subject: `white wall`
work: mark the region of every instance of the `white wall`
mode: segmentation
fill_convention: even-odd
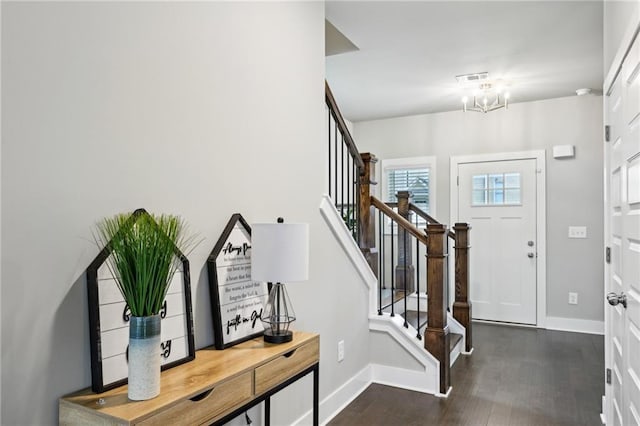
[[[321,333],[321,399],[368,364],[367,292],[319,214],[318,205],[325,190],[324,89],[324,5],[319,2],[277,3],[83,3],[2,3],[2,388],[2,424],[52,424],[57,422],[57,397],[91,385],[85,268],[99,251],[90,234],[96,219],[142,206],[151,212],[180,213],[205,240],[190,256],[197,348],[212,344],[213,339],[205,261],[231,214],[239,211],[249,222],[284,219],[310,223],[311,245],[310,281],[288,288],[298,315],[297,328]],[[273,424],[288,424],[311,408],[310,382],[306,380],[273,399]],[[336,363],[336,343],[343,338],[346,344],[346,361]]]
[[[547,316],[603,321],[603,271],[603,221],[602,96],[562,98],[535,102],[513,104],[508,109],[485,114],[458,111],[354,123],[354,137],[361,152],[371,151],[381,159],[432,155],[437,157],[437,210],[434,216],[444,222],[449,222],[449,160],[450,156],[545,149],[547,153]],[[576,146],[576,158],[569,160],[553,160],[551,153],[552,145],[571,144]],[[567,229],[569,225],[584,225],[588,227],[589,238],[585,240],[568,240]],[[567,305],[569,291],[579,292],[579,305]]]

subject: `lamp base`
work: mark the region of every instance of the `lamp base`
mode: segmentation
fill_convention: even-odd
[[[264,330],[264,341],[268,343],[272,343],[277,344],[284,343],[292,341],[293,334],[292,331],[280,332],[280,334],[274,334],[269,330]]]

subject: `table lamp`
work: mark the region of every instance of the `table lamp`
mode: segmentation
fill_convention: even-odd
[[[270,289],[269,297],[261,316],[261,320],[265,326],[264,337],[265,342],[274,343],[284,343],[292,340],[293,333],[289,329],[290,324],[295,320],[295,313],[283,282],[293,282],[304,281],[308,280],[309,246],[309,237],[308,224],[285,224],[283,218],[278,218],[277,223],[260,223],[251,225],[251,271],[252,281],[268,282]]]

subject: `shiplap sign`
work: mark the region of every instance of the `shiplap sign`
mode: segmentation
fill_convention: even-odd
[[[108,266],[109,252],[105,247],[87,269],[87,278],[89,302],[92,378],[92,391],[100,393],[127,383],[128,371],[127,354],[129,338],[129,323],[130,313]],[[176,256],[181,265],[172,278],[161,312],[161,344],[158,348],[158,355],[161,359],[162,369],[166,369],[194,359],[195,353],[189,271],[189,263],[185,256],[176,248]],[[146,213],[142,208],[134,212],[133,218]]]
[[[207,260],[214,327],[214,341],[217,349],[223,349],[263,334],[264,329],[260,318],[268,293],[267,283],[251,281],[251,230],[249,226],[239,213],[235,213],[231,218]]]

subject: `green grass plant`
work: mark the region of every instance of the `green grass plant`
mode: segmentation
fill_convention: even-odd
[[[155,216],[144,212],[121,214],[102,219],[97,225],[97,231],[95,235],[97,242],[109,248],[111,252],[107,263],[117,283],[119,289],[133,316],[140,317],[155,315],[160,312],[173,276],[182,263],[176,253],[176,247],[183,252],[194,245],[193,238],[186,235],[186,227],[184,221],[177,216],[163,215]]]

